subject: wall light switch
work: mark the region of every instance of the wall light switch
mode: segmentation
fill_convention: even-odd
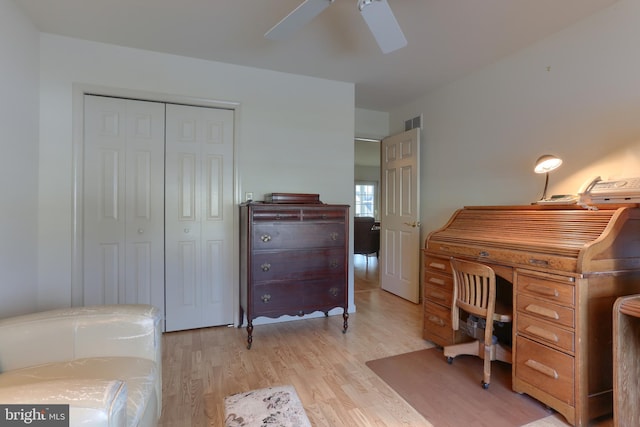
[[[251,192],[246,192],[245,195],[245,201],[249,201],[253,200],[253,193]]]

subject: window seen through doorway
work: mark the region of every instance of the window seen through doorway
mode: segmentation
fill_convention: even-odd
[[[376,195],[376,186],[372,183],[355,183],[355,216],[375,217]]]

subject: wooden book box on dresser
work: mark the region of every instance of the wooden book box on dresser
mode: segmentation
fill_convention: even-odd
[[[253,319],[261,316],[276,318],[285,315],[301,316],[322,310],[326,316],[332,308],[343,308],[343,333],[348,329],[348,264],[349,206],[317,203],[293,204],[289,198],[285,203],[269,203],[254,202],[240,205],[240,268],[240,326],[246,313],[247,323],[247,349],[252,347]]]
[[[589,420],[613,412],[612,309],[618,296],[640,293],[640,209],[636,206],[600,205],[597,210],[587,210],[575,205],[553,206],[527,206],[469,207],[456,211],[444,227],[431,233],[425,241],[423,278],[424,338],[443,347],[469,339],[462,333],[451,329],[451,257],[473,260],[491,266],[499,276],[512,284],[514,316],[512,336],[512,385],[515,392],[526,393],[558,411],[573,425],[586,426]]]

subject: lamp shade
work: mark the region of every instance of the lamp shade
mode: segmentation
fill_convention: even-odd
[[[556,156],[548,154],[545,154],[538,158],[535,164],[534,173],[547,173],[558,168],[562,164],[562,160]]]

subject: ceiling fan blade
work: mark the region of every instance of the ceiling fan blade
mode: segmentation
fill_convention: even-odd
[[[403,47],[407,45],[407,41],[387,1],[388,0],[374,0],[365,4],[361,8],[360,12],[377,42],[383,53],[388,53]]]
[[[328,7],[334,0],[306,0],[291,12],[265,34],[266,38],[274,40],[281,40],[289,37],[313,19]]]

